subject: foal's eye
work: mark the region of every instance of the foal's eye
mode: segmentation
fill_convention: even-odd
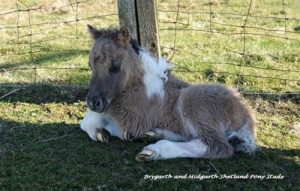
[[[165,76],[167,74],[167,70],[165,70],[164,72]]]
[[[118,73],[120,69],[121,65],[121,61],[118,59],[114,61],[112,61],[112,64],[109,70],[109,72],[114,73]]]
[[[118,73],[120,69],[120,66],[116,66],[112,65],[109,70],[109,72],[114,73]]]

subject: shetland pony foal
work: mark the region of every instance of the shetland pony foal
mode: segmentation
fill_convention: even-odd
[[[122,28],[118,30],[98,30],[88,25],[89,31],[94,39],[94,44],[90,53],[89,62],[92,72],[89,92],[87,96],[87,103],[90,110],[81,123],[81,127],[92,139],[104,142],[108,142],[107,135],[109,134],[124,140],[135,139],[146,136],[159,141],[144,148],[135,158],[139,161],[146,161],[175,158],[177,157],[208,158],[212,159],[230,157],[235,152],[253,153],[255,149],[255,123],[252,113],[235,91],[220,85],[205,84],[191,85],[180,80],[165,72],[171,67],[163,60],[157,61],[144,51],[137,54],[127,28]]]

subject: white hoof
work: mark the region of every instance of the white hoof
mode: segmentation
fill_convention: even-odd
[[[155,157],[157,153],[154,151],[147,149],[142,150],[139,154],[137,154],[135,158],[137,160],[135,161],[142,162],[148,162],[154,160]]]
[[[156,137],[156,133],[154,131],[150,131],[146,133],[143,134],[146,136],[154,138]]]
[[[130,141],[130,142],[133,141],[133,137],[128,131],[124,131],[123,134],[123,140]]]
[[[109,142],[109,138],[110,136],[109,132],[108,132],[104,129],[99,129],[97,133],[96,132],[96,136],[97,140],[103,143],[107,143]]]
[[[145,133],[144,133],[142,137],[143,140],[148,141],[153,141],[157,140],[157,135],[155,131],[150,131]]]

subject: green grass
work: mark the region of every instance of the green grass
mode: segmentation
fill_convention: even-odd
[[[131,143],[113,139],[107,145],[91,141],[86,134],[78,126],[86,111],[85,99],[90,73],[88,69],[88,53],[91,45],[91,41],[86,31],[86,24],[92,24],[102,28],[118,25],[117,15],[103,17],[75,22],[46,25],[33,25],[38,23],[70,21],[76,19],[76,5],[61,7],[74,1],[35,0],[26,2],[31,9],[41,6],[43,11],[30,11],[33,37],[28,36],[30,27],[8,28],[6,26],[17,26],[17,13],[0,15],[0,32],[0,97],[16,89],[15,85],[27,85],[0,100],[0,190],[221,190],[299,190],[300,144],[299,138],[292,133],[293,126],[300,123],[300,95],[288,96],[264,95],[260,96],[246,95],[248,101],[256,111],[258,126],[257,144],[261,149],[253,156],[239,154],[229,159],[216,160],[192,159],[179,159],[142,164],[135,161],[134,157],[147,143],[142,141]],[[228,25],[209,24],[209,14],[200,14],[209,11],[208,1],[196,1],[180,0],[180,11],[193,12],[189,15],[185,13],[179,13],[176,36],[176,52],[171,60],[176,63],[175,75],[190,82],[220,82],[232,86],[239,86],[243,91],[258,92],[300,92],[300,81],[289,81],[249,76],[250,75],[299,80],[299,66],[300,47],[299,42],[274,37],[246,35],[245,56],[241,57],[239,53],[243,52],[243,35],[224,35],[216,32],[231,33],[241,32],[242,28],[227,26],[243,24],[245,17],[217,13],[231,13],[246,14],[248,7],[248,1],[215,0],[211,7],[212,12],[211,21],[218,23],[224,23]],[[157,2],[162,53],[170,58],[174,41],[174,25],[165,21],[175,21],[176,14],[165,10],[177,10],[177,2],[162,0]],[[285,0],[285,9],[288,20],[249,17],[247,25],[261,28],[281,30],[286,26],[288,31],[292,31],[299,26],[299,22],[291,19],[299,19],[300,4],[295,0]],[[185,180],[144,180],[145,175],[166,175],[212,175],[231,174],[244,175],[249,174],[264,175],[271,174],[275,175],[282,174],[285,178],[281,180],[260,180],[256,179],[240,180],[231,179]],[[117,14],[116,1],[111,0],[101,1],[92,0],[78,5],[77,17],[81,19],[98,15]],[[253,0],[251,15],[284,18],[282,0],[266,1]],[[24,5],[11,1],[0,0],[0,14],[18,8],[24,10]],[[246,32],[257,33],[285,37],[285,33],[246,28]],[[19,18],[19,26],[29,24],[28,12],[22,11]],[[288,33],[288,38],[300,40],[299,33]],[[290,70],[282,71],[259,69],[259,68]],[[215,33],[204,32],[211,28]],[[38,70],[24,69],[34,67]]]
[[[299,139],[290,132],[293,124],[300,121],[299,115],[300,110],[299,103],[299,97],[293,100],[282,98],[272,98],[248,97],[248,101],[257,108],[258,136],[257,142],[260,149],[253,157],[242,154],[238,154],[229,159],[216,160],[194,159],[180,159],[164,161],[159,161],[143,164],[136,162],[133,157],[148,143],[142,141],[133,143],[112,139],[109,144],[103,144],[91,141],[86,134],[78,126],[86,111],[86,105],[84,101],[87,90],[82,88],[78,89],[46,86],[39,86],[35,88],[29,88],[21,90],[0,102],[0,158],[0,190],[82,190],[87,187],[97,191],[99,186],[105,190],[118,190],[122,189],[129,190],[193,190],[197,189],[212,190],[297,190],[299,185],[300,146]],[[281,180],[260,180],[256,179],[240,180],[225,179],[221,180],[212,179],[204,180],[145,180],[144,175],[166,175],[164,174],[179,175],[194,175],[231,174],[244,175],[249,174],[264,175],[271,174],[276,175],[280,174],[285,177]],[[1,96],[5,90],[1,89]]]

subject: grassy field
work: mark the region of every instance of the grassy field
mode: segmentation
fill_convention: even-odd
[[[143,164],[136,162],[133,157],[147,144],[143,142],[123,142],[119,140],[111,140],[109,144],[103,144],[91,141],[85,133],[79,129],[79,123],[87,109],[84,100],[87,89],[74,89],[40,86],[38,91],[34,89],[25,89],[2,101],[0,105],[1,114],[0,133],[1,148],[0,153],[0,190],[81,190],[88,188],[96,190],[216,190],[299,190],[300,141],[291,131],[294,124],[300,122],[299,114],[300,110],[299,99],[287,100],[280,98],[265,99],[254,97],[247,98],[257,110],[258,132],[258,144],[260,149],[253,157],[241,154],[228,159],[218,160],[190,159],[180,159],[165,161],[159,161]],[[256,179],[238,180],[234,179],[182,180],[171,179],[163,180],[144,180],[145,175],[166,175],[164,174],[179,175],[212,175],[216,174],[220,176],[224,174],[248,175],[277,175],[281,174],[285,178],[278,180],[262,180]]]
[[[118,25],[116,1],[110,0],[81,2],[76,7],[76,1],[33,0],[15,1],[0,0],[0,91],[0,97],[15,90],[15,92],[0,99],[0,190],[227,190],[300,190],[300,143],[299,139],[300,129],[300,96],[258,95],[244,94],[248,101],[256,111],[258,126],[257,143],[260,149],[254,156],[239,154],[229,159],[215,160],[193,159],[180,159],[142,164],[135,161],[134,157],[147,143],[142,141],[131,143],[113,139],[107,145],[91,141],[85,133],[80,130],[79,124],[86,111],[85,99],[89,77],[88,63],[88,54],[91,42],[86,31],[87,23],[103,28]],[[177,17],[178,4],[167,0],[157,1],[162,53],[176,63],[175,75],[190,82],[221,82],[251,92],[274,92],[279,93],[300,91],[299,73],[300,35],[297,31],[300,25],[299,0],[286,0],[283,7],[282,0],[266,1],[253,0],[247,24],[246,32],[259,35],[246,35],[244,52],[244,35],[228,35],[228,33],[243,33],[243,28],[231,25],[243,25],[249,2],[245,1],[211,0],[211,5],[206,1],[180,0],[180,12]],[[282,175],[284,179],[209,179],[205,180],[195,179],[184,179],[185,174],[190,175],[257,175]],[[147,175],[173,175],[172,179],[151,180],[143,178]],[[36,10],[8,13],[12,10],[26,10],[27,7]],[[175,33],[174,29],[177,16],[175,48],[174,46]],[[181,175],[183,179],[175,179],[175,175]],[[279,80],[274,78],[282,78],[291,80]],[[211,8],[212,15],[207,14]],[[287,16],[289,20],[281,19]]]

